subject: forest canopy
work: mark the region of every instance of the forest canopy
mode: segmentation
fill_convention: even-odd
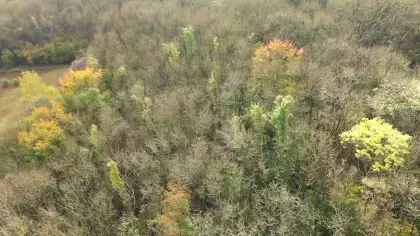
[[[414,0],[98,0],[0,0],[0,71],[64,65],[70,69],[51,83],[46,84],[40,71],[23,71],[20,76],[4,75],[0,92],[0,104],[8,103],[7,94],[17,93],[22,104],[13,118],[3,119],[12,108],[0,112],[0,142],[0,235],[116,235],[120,236],[153,235],[173,236],[214,235],[420,235],[420,1]]]

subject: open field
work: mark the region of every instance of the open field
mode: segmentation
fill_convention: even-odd
[[[11,84],[8,89],[0,88],[0,133],[12,123],[8,122],[19,118],[25,111],[25,104],[22,103],[19,98],[20,96],[20,91],[19,87],[14,87],[13,88]],[[68,67],[62,67],[58,68],[41,70],[36,70],[41,76],[44,82],[48,85],[53,85],[57,83],[59,79],[68,69]],[[20,73],[10,73],[6,74],[0,74],[0,81],[3,79],[12,79],[20,76]]]
[[[31,70],[40,71],[38,72],[45,70],[52,70],[60,68],[67,67],[67,65],[45,65],[41,66],[21,66],[14,68],[7,69],[5,68],[0,68],[0,79],[3,75],[10,74],[19,74],[23,71],[33,71]]]

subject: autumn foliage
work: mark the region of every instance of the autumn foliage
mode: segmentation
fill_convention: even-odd
[[[405,158],[409,153],[410,147],[410,143],[412,139],[411,135],[403,134],[392,126],[392,125],[379,118],[369,119],[364,117],[361,122],[353,127],[352,129],[341,134],[340,137],[343,144],[347,143],[354,144],[355,148],[355,156],[371,164],[372,164],[372,171],[389,170],[395,168],[404,166]]]
[[[274,102],[276,96],[282,93],[287,93],[289,88],[294,86],[296,82],[292,79],[297,75],[297,68],[304,54],[304,49],[296,47],[291,40],[283,41],[274,37],[273,40],[257,48],[252,59],[253,64],[252,71],[252,75],[249,86],[254,96],[262,100],[268,99],[270,103]]]
[[[275,38],[268,43],[263,45],[258,48],[255,51],[253,59],[254,67],[260,66],[260,63],[263,64],[267,63],[269,59],[273,59],[273,57],[283,57],[283,59],[299,59],[303,56],[304,52],[303,48],[300,49],[295,46],[292,41],[288,40],[287,41],[283,41],[277,38]]]
[[[190,201],[191,199],[191,195],[190,191],[186,185],[182,185],[168,184],[168,189],[164,194],[164,199],[161,203],[163,208],[163,211],[158,223],[161,226],[163,234],[166,236],[172,236],[191,235],[193,230],[191,223],[188,217],[191,205]]]
[[[57,103],[52,106],[41,106],[34,109],[30,115],[25,120],[27,125],[27,129],[21,132],[18,137],[19,143],[27,149],[29,153],[29,157],[32,161],[45,158],[54,151],[60,148],[64,132],[62,126],[62,124],[69,122],[73,117],[69,114],[65,113],[62,103]]]
[[[0,82],[8,81],[8,89],[0,89],[0,235],[196,236],[272,236],[337,235],[420,236],[420,0],[98,0],[0,0]],[[24,69],[36,70],[22,73],[20,86],[11,86],[18,71]],[[65,70],[73,57],[79,57]]]
[[[78,92],[86,88],[92,87],[96,87],[100,81],[102,77],[102,70],[95,70],[91,68],[86,68],[85,70],[77,71],[72,71],[63,78],[61,79],[59,84],[60,86],[60,91],[63,97],[67,97],[74,96]]]
[[[65,77],[60,80],[59,85],[60,86],[59,91],[65,102],[66,108],[69,111],[79,111],[85,109],[90,105],[99,106],[100,100],[100,92],[96,88],[100,82],[102,78],[102,70],[98,70],[91,68],[86,68],[85,70],[75,71],[70,71]]]
[[[19,143],[27,149],[31,160],[37,159],[38,160],[43,159],[62,147],[62,142],[64,133],[63,128],[65,124],[71,121],[72,116],[69,112],[80,99],[93,103],[92,99],[96,99],[95,92],[99,93],[96,88],[102,76],[102,71],[88,68],[81,71],[72,71],[68,74],[60,81],[58,90],[52,86],[46,86],[41,80],[40,76],[34,72],[24,72],[20,78],[22,82],[21,89],[24,98],[29,100],[45,98],[45,104],[38,105],[25,120],[27,128],[19,134]],[[62,103],[62,97],[65,103]]]

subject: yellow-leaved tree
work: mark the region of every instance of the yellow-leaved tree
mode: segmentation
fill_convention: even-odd
[[[55,87],[46,85],[41,81],[41,77],[35,72],[23,72],[21,78],[20,76],[22,98],[27,101],[38,100],[35,103],[35,107],[29,116],[25,118],[26,129],[19,133],[18,139],[19,143],[25,148],[28,154],[27,156],[30,161],[39,161],[44,159],[54,152],[63,148],[62,142],[64,133],[62,126],[71,121],[72,117],[71,114],[66,113],[63,105],[60,101],[60,95],[58,91]]]
[[[32,160],[30,161],[40,160],[48,156],[49,154],[58,149],[62,140],[63,130],[57,122],[53,120],[41,120],[36,122],[31,125],[30,129],[26,131],[19,134],[19,143],[25,146],[29,152],[28,157]]]
[[[61,79],[59,84],[60,86],[60,92],[65,99],[73,96],[77,93],[87,88],[96,87],[99,83],[102,77],[102,70],[96,70],[88,67],[84,70],[72,71],[63,78]]]
[[[70,111],[79,111],[85,109],[96,110],[100,105],[101,101],[101,97],[100,92],[97,87],[102,78],[102,70],[97,70],[89,67],[84,70],[72,71],[59,81],[59,89],[60,93],[64,100],[66,105],[66,109]]]
[[[28,152],[28,157],[30,161],[39,161],[44,159],[55,151],[60,150],[63,146],[62,144],[64,131],[63,130],[62,125],[71,121],[72,117],[71,115],[64,112],[63,104],[59,103],[54,103],[53,105],[36,107],[29,116],[25,119],[26,129],[19,134],[18,139],[20,144],[25,147]]]
[[[19,77],[20,83],[21,92],[21,96],[24,100],[28,101],[38,97],[43,96],[47,97],[51,102],[57,100],[58,92],[58,90],[53,86],[48,86],[43,83],[40,76],[35,72],[33,70],[32,72],[28,71],[23,71],[21,77]]]
[[[352,129],[341,134],[340,136],[342,144],[350,144],[354,146],[355,150],[355,156],[370,165],[373,171],[388,170],[397,167],[402,167],[405,162],[405,157],[409,154],[410,142],[412,137],[406,134],[403,134],[392,126],[392,125],[379,118],[369,119],[364,117],[361,122],[353,127]]]

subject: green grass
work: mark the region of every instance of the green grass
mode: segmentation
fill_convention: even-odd
[[[2,130],[6,129],[12,122],[16,122],[25,113],[27,106],[25,103],[20,100],[20,88],[16,87],[10,86],[10,88],[5,90],[0,88],[0,135],[2,132]],[[58,81],[61,76],[68,70],[68,67],[59,67],[52,69],[45,69],[37,71],[41,76],[44,82],[48,85],[55,85]],[[2,78],[6,78],[11,79],[20,75],[15,73],[10,73],[1,75]]]
[[[21,116],[21,114],[25,109],[24,103],[21,102],[19,98],[20,98],[20,93],[19,89],[12,89],[2,94],[0,94],[0,134],[1,134],[3,130],[7,128],[10,124]]]
[[[63,67],[54,69],[50,70],[44,72],[46,73],[40,73],[42,77],[45,84],[50,85],[55,85],[58,81],[59,78],[64,74],[65,74],[68,69],[68,67]]]
[[[59,68],[68,68],[68,65],[47,65],[45,66],[24,66],[13,68],[0,68],[0,75],[14,73],[20,73],[23,71],[29,70],[30,71],[34,70],[36,71],[47,70],[51,70]]]

